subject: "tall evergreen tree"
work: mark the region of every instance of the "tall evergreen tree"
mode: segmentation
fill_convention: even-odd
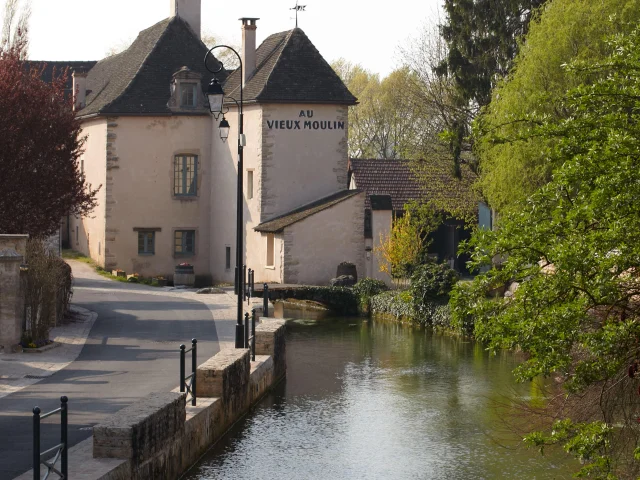
[[[437,68],[438,75],[452,78],[456,86],[456,101],[459,112],[447,135],[450,149],[458,175],[463,152],[472,150],[468,140],[471,122],[481,107],[488,105],[491,100],[491,92],[497,81],[507,75],[518,50],[518,40],[527,33],[530,20],[534,11],[547,0],[445,0],[444,5],[446,18],[439,31],[448,45],[448,54]]]

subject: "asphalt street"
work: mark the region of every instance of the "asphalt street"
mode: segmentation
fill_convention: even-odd
[[[60,396],[65,395],[69,397],[69,441],[70,447],[90,436],[92,426],[141,397],[156,391],[169,391],[179,385],[179,361],[178,348],[181,343],[190,344],[190,338],[198,339],[198,364],[219,351],[219,340],[233,339],[235,322],[231,320],[213,320],[216,307],[191,300],[168,295],[159,295],[157,289],[103,279],[84,264],[73,262],[75,282],[72,303],[98,313],[98,317],[78,358],[67,367],[34,385],[0,399],[0,480],[12,479],[31,468],[32,450],[32,408],[37,405],[45,412],[58,408]],[[59,415],[42,422],[42,451],[59,443]]]

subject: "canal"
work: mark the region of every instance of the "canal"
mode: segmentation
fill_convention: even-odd
[[[569,479],[578,466],[561,452],[544,456],[522,445],[517,430],[524,420],[506,406],[515,397],[536,401],[534,384],[515,384],[511,373],[517,359],[509,353],[490,357],[478,343],[407,326],[356,319],[298,320],[287,324],[287,377],[255,408],[232,428],[185,477],[189,480],[238,479],[442,479],[451,480],[482,479]]]

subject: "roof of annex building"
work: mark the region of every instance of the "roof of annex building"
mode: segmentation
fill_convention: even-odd
[[[342,190],[314,201],[272,218],[260,224],[253,229],[256,231],[266,233],[276,233],[281,232],[284,228],[309,217],[321,211],[325,210],[350,198],[363,192],[360,190]]]

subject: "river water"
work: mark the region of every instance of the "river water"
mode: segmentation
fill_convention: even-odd
[[[491,357],[476,343],[405,326],[354,319],[337,319],[299,320],[287,324],[287,377],[202,458],[185,477],[189,480],[230,479],[444,479],[448,480],[489,479],[569,479],[578,466],[562,453],[544,456],[520,443],[516,425],[524,420],[513,416],[505,405],[515,396],[536,401],[535,384],[516,384],[510,372],[516,365],[515,356],[507,354]]]

